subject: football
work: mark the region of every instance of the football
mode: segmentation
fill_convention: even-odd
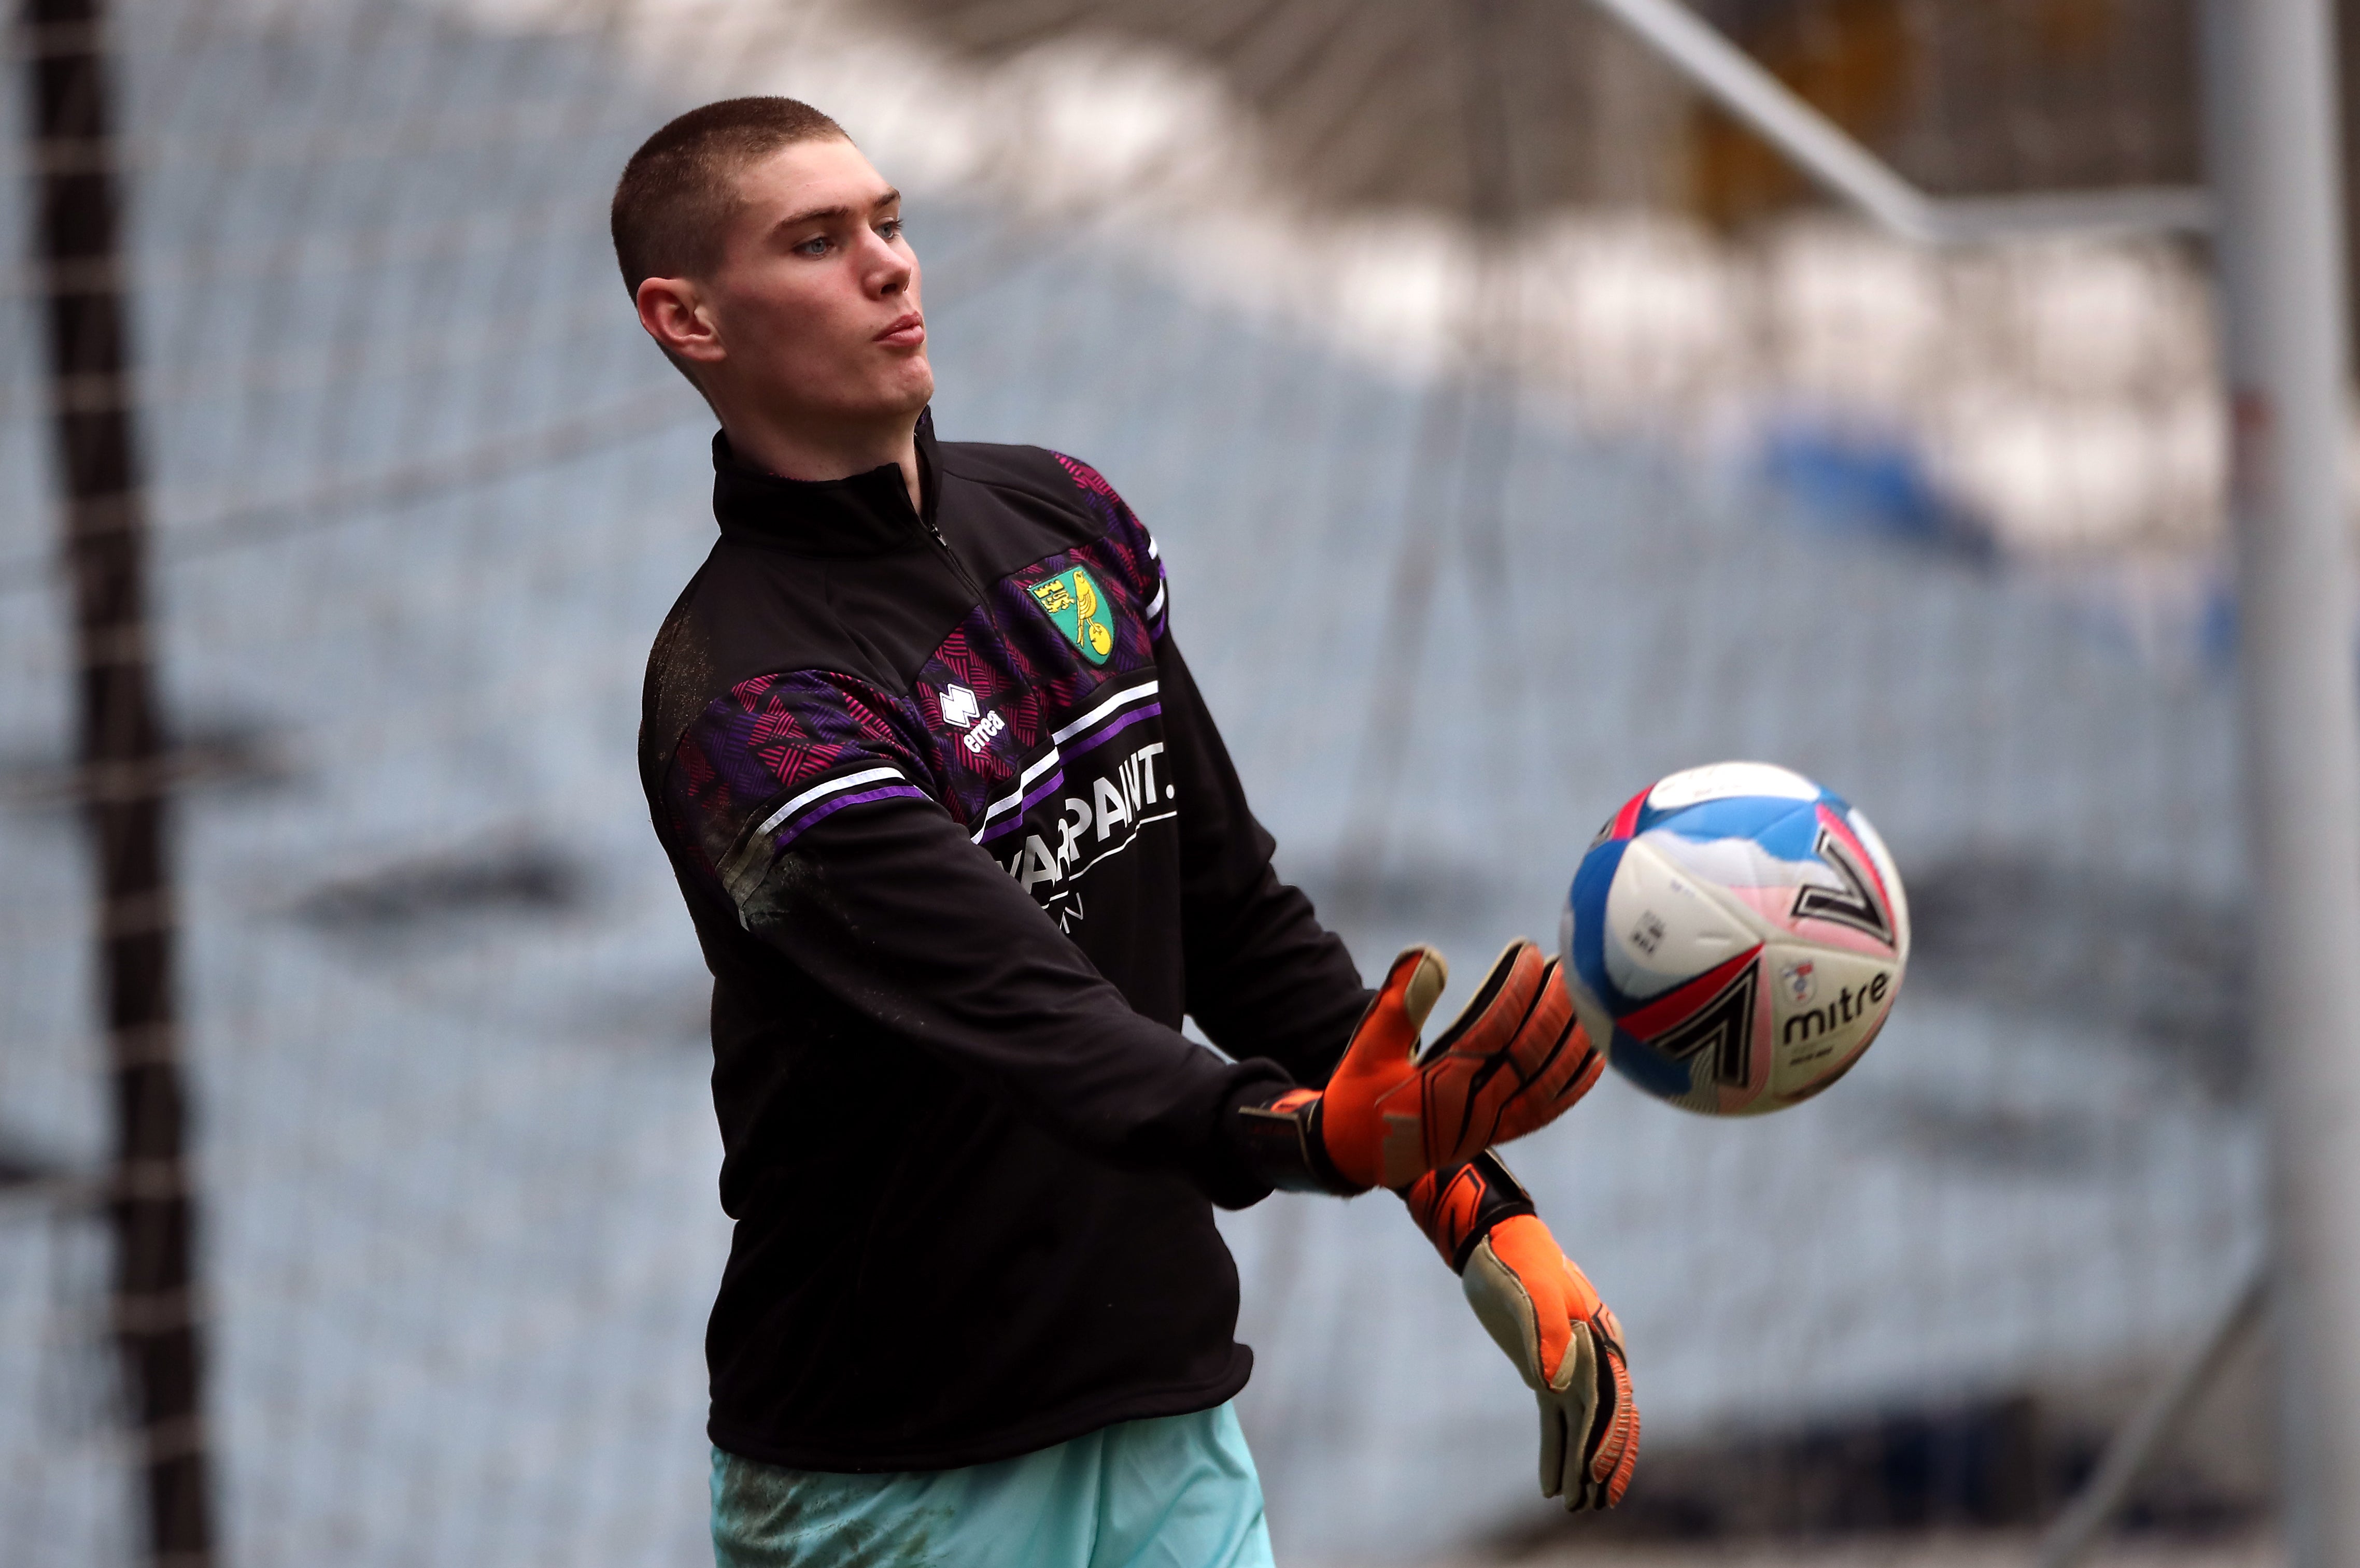
[[[1911,942],[1906,896],[1888,851],[1863,812],[1807,778],[1774,764],[1730,761],[1672,774],[1626,802],[1601,829],[1577,869],[1560,926],[1563,970],[1579,1018],[1618,1071],[1646,1092],[1689,1110],[1718,1116],[1757,1115],[1790,1106],[1825,1090],[1853,1065],[1882,1029],[1899,990]]]

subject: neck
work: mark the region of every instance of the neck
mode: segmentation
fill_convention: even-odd
[[[722,423],[733,452],[739,460],[786,478],[807,481],[832,481],[849,477],[890,464],[900,467],[913,511],[922,508],[921,481],[914,438],[918,410],[884,420],[856,426],[834,426],[808,419],[784,420],[725,414]]]

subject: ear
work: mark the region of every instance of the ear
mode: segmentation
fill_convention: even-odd
[[[635,294],[640,324],[660,347],[675,359],[698,364],[716,364],[727,357],[713,314],[695,280],[683,278],[650,278],[641,281]]]

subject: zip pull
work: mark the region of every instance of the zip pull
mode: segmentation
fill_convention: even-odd
[[[982,596],[981,586],[971,574],[946,538],[931,519],[922,519],[924,527],[946,558],[965,585],[977,594],[979,600]]]

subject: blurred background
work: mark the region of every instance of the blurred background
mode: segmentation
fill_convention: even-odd
[[[2225,450],[2205,247],[2143,236],[1916,250],[1839,210],[1587,5],[1511,0],[113,0],[110,18],[135,406],[151,520],[148,646],[161,698],[216,1561],[235,1566],[706,1563],[702,1327],[724,1253],[700,958],[645,817],[630,757],[647,642],[711,539],[706,410],[639,336],[605,238],[606,195],[629,150],[673,113],[731,93],[786,92],[833,113],[911,198],[946,438],[1046,443],[1100,467],[1155,530],[1175,581],[1173,618],[1281,856],[1369,969],[1421,938],[1473,971],[1509,935],[1550,936],[1578,855],[1620,800],[1674,768],[1750,756],[1812,773],[1873,816],[1908,878],[1919,946],[1895,1021],[1841,1092],[1759,1124],[1691,1118],[1610,1080],[1513,1162],[1628,1328],[1647,1446],[1621,1515],[1571,1523],[1535,1494],[1531,1400],[1395,1204],[1277,1199],[1229,1219],[1258,1367],[1243,1403],[1283,1562],[2024,1560],[2131,1410],[2205,1334],[2261,1253],[2261,1124],[2249,1067],[2222,511]],[[22,70],[0,77],[0,1561],[30,1568],[137,1562],[144,1530],[110,1334],[109,1091],[74,734],[74,606],[60,562]],[[2191,0],[1709,0],[1696,8],[1905,174],[1939,194],[2183,183],[2199,176]],[[2259,1563],[2273,1554],[2263,1345],[2243,1343],[2133,1493],[2115,1552]]]

